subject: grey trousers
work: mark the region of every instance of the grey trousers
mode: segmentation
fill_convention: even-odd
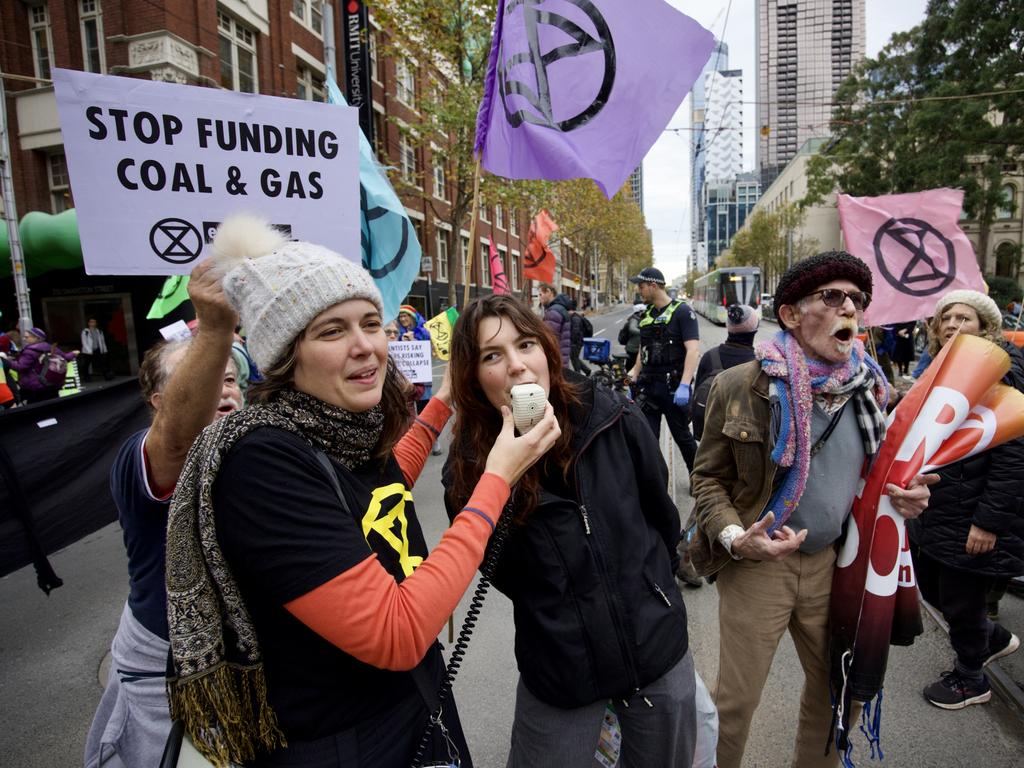
[[[126,603],[111,649],[112,658],[108,682],[87,737],[84,758],[84,768],[151,768],[158,765],[171,727],[165,682],[168,642],[150,632],[137,621]]]
[[[627,708],[619,699],[613,702],[622,730],[622,742],[618,768],[691,768],[696,744],[695,677],[692,655],[689,651],[678,663],[658,680],[642,689],[643,696],[651,703],[650,707],[640,695],[629,698]],[[515,712],[507,768],[594,768],[599,765],[594,757],[601,731],[607,700],[601,700],[582,707],[566,710],[546,704],[531,694],[520,679],[517,688]]]

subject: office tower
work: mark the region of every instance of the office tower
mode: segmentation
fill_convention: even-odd
[[[714,268],[721,253],[730,246],[732,239],[742,226],[760,197],[761,189],[757,172],[735,174],[729,179],[714,180],[709,178],[704,185],[702,202],[705,225],[703,240],[706,251],[706,261],[697,264],[700,271]]]
[[[703,249],[702,235],[704,231],[702,196],[702,190],[705,179],[706,152],[705,111],[707,106],[705,84],[707,76],[714,72],[728,70],[729,49],[726,43],[716,40],[714,48],[701,74],[695,82],[691,92],[691,133],[690,146],[691,168],[691,244],[690,269],[696,269],[702,256],[706,261],[706,253]]]
[[[756,120],[758,128],[757,151],[757,167],[761,174],[761,187],[765,190],[808,138],[830,136],[831,104],[834,92],[865,55],[865,0],[758,0],[756,26],[758,73]]]
[[[627,193],[629,197],[639,208],[642,214],[644,210],[643,179],[643,167],[641,163],[630,176],[627,183]]]

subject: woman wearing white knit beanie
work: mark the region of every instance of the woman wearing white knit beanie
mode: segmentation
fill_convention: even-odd
[[[448,378],[412,427],[397,369],[388,357],[380,293],[363,267],[319,245],[291,241],[261,220],[239,215],[223,222],[215,239],[213,260],[224,275],[224,289],[248,331],[249,348],[266,381],[250,390],[251,405],[204,430],[189,454],[173,500],[168,525],[167,566],[168,611],[174,674],[168,685],[172,712],[204,755],[219,765],[408,768],[436,703],[444,666],[436,637],[476,573],[491,534],[517,480],[558,439],[559,429],[550,408],[536,429],[517,439],[510,412],[487,458],[487,468],[471,498],[429,557],[410,491],[435,440],[451,414]],[[454,703],[448,698],[422,759],[472,765]]]

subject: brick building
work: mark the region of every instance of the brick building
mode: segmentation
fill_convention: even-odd
[[[69,183],[53,88],[47,81],[55,67],[319,101],[325,98],[324,21],[320,0],[10,0],[0,3],[0,69],[5,75],[13,177],[19,217],[34,210],[56,215],[74,206],[74,192]],[[376,149],[383,165],[394,168],[415,191],[401,194],[422,246],[425,267],[410,293],[410,301],[428,316],[447,306],[448,282],[454,278],[461,301],[463,276],[448,274],[448,226],[443,221],[451,188],[443,165],[433,165],[430,148],[416,147],[402,138],[395,121],[415,122],[418,98],[430,84],[430,75],[408,57],[395,60],[376,55],[383,32],[371,21],[371,70]],[[102,323],[118,327],[118,354],[113,356],[124,373],[136,370],[139,354],[156,335],[156,323],[142,319],[161,282],[159,278],[90,277],[80,268],[49,271],[36,275],[28,265],[34,317],[60,341],[73,342],[88,315],[98,314]],[[522,276],[522,261],[531,212],[508,210],[494,204],[479,210],[476,251],[470,277],[471,295],[488,292],[491,283],[487,241],[492,236],[513,292],[520,293],[528,287]],[[567,242],[559,249],[565,276],[557,279],[564,291],[577,298],[588,288],[583,260]],[[0,277],[0,306],[5,319],[17,316],[9,277]],[[457,237],[464,266],[470,245],[468,221]],[[341,40],[340,0],[333,0],[336,42]],[[345,64],[339,51],[335,67],[341,73]]]

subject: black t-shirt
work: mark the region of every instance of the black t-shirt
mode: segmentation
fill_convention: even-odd
[[[684,343],[691,340],[699,340],[699,327],[696,314],[686,303],[680,302],[666,324],[658,323],[656,319],[668,312],[673,303],[671,302],[660,309],[652,305],[640,318],[650,316],[656,320],[652,323],[640,326],[641,345],[646,348],[650,346],[657,327],[666,325],[669,343],[683,347],[676,365],[657,365],[644,361],[641,370],[641,376],[648,376],[669,373],[679,374],[682,370],[686,354]]]
[[[337,733],[393,707],[403,696],[419,696],[408,673],[383,670],[364,663],[343,652],[293,617],[283,606],[365,560],[372,552],[399,583],[428,555],[410,493],[395,459],[390,456],[383,470],[373,461],[354,472],[333,464],[351,513],[343,512],[329,480],[308,443],[297,435],[270,427],[257,429],[239,441],[225,458],[212,492],[219,543],[253,620],[264,660],[269,701],[288,740],[306,741]]]
[[[170,498],[162,500],[156,498],[147,482],[143,446],[148,428],[131,435],[121,447],[112,465],[109,478],[111,495],[117,508],[127,553],[130,588],[128,602],[133,615],[146,629],[166,640],[168,635],[165,576],[166,529]]]

